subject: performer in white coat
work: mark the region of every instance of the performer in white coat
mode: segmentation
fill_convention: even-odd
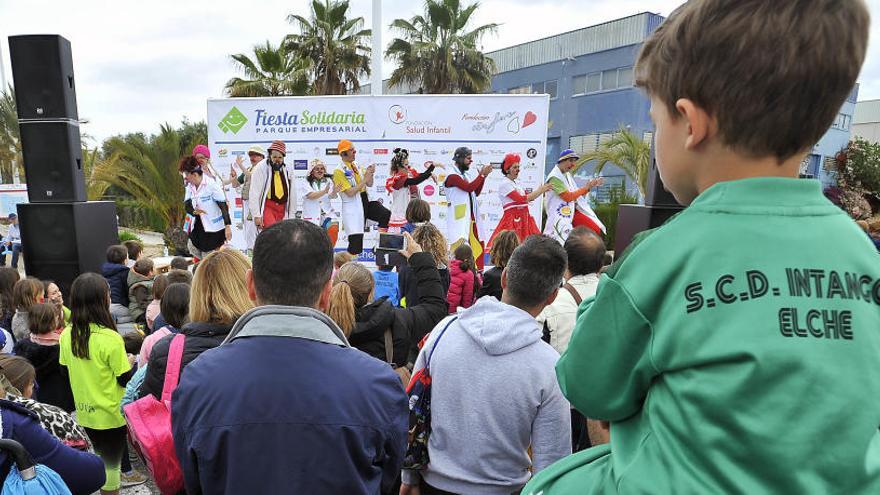
[[[352,142],[347,140],[342,140],[338,143],[337,150],[343,163],[334,171],[333,180],[337,190],[342,194],[342,223],[343,229],[348,238],[348,252],[355,255],[360,254],[363,250],[363,243],[365,223],[367,219],[373,220],[378,223],[380,231],[387,231],[391,213],[379,201],[370,201],[366,189],[373,186],[375,170],[375,165],[368,166],[362,172],[355,163],[356,150]]]
[[[482,231],[477,198],[481,193],[486,178],[492,171],[492,164],[484,165],[478,173],[469,169],[473,161],[471,149],[464,147],[459,147],[454,152],[453,159],[455,164],[453,170],[444,180],[445,192],[448,201],[447,224],[447,237],[451,246],[449,251],[453,251],[462,243],[466,242],[470,245],[479,270],[483,268],[484,249],[481,239]]]
[[[326,230],[331,240],[331,246],[335,246],[338,238],[339,225],[338,214],[331,204],[331,199],[338,196],[332,180],[326,172],[326,166],[323,161],[315,159],[310,162],[309,173],[305,180],[300,184],[303,201],[303,219],[321,227]]]
[[[580,157],[573,150],[567,149],[560,154],[557,165],[550,173],[547,181],[551,188],[546,198],[547,221],[544,230],[544,234],[557,239],[560,243],[564,243],[572,229],[579,226],[583,226],[589,228],[601,236],[606,230],[604,225],[590,206],[586,196],[592,188],[603,183],[601,178],[590,180],[584,187],[578,188],[571,173]]]
[[[276,140],[269,147],[269,159],[261,163],[253,169],[249,194],[249,207],[257,229],[261,230],[285,219],[294,218],[297,204],[296,193],[293,183],[294,175],[287,170],[284,160],[286,153],[286,147],[284,141]]]
[[[235,164],[241,169],[241,174],[236,176],[231,169],[230,177],[232,187],[240,188],[240,195],[242,199],[243,219],[243,231],[248,251],[252,250],[254,245],[257,234],[257,230],[250,209],[249,197],[251,180],[253,170],[266,158],[266,152],[260,145],[253,145],[248,149],[247,153],[251,166],[244,168],[241,162],[241,155],[237,158]]]

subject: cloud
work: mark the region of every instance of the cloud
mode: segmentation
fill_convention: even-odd
[[[83,130],[99,140],[114,134],[139,131],[153,134],[163,122],[178,123],[184,115],[193,120],[205,119],[207,98],[221,97],[224,83],[236,74],[228,56],[234,53],[250,53],[253,46],[269,40],[276,44],[293,29],[285,20],[291,12],[308,15],[308,3],[282,0],[263,0],[246,6],[237,0],[155,0],[149,4],[103,0],[79,0],[75,2],[0,0],[0,18],[13,21],[0,25],[0,39],[7,79],[12,82],[5,37],[13,34],[58,33],[68,38],[73,46],[80,115],[90,120]],[[678,0],[483,0],[473,19],[474,24],[501,23],[497,35],[484,38],[484,50],[493,50],[646,11],[667,15],[682,2]],[[394,18],[409,18],[422,11],[422,2],[409,0],[383,0],[383,47],[396,35],[387,27]],[[880,49],[871,49],[862,73],[860,99],[880,98]],[[367,29],[371,27],[372,12],[369,0],[351,0],[353,14],[365,17]],[[880,23],[874,22],[871,48],[880,44]],[[880,0],[868,0],[875,19],[880,19]],[[394,66],[386,61],[382,69],[386,78]]]

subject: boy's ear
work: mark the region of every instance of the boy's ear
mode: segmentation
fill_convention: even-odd
[[[717,120],[705,110],[690,99],[682,98],[676,101],[676,110],[679,114],[680,118],[683,118],[687,124],[687,138],[684,146],[689,150],[693,150],[700,146],[706,139],[715,135],[717,131]]]

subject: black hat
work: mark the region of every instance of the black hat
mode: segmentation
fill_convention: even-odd
[[[460,162],[465,158],[472,155],[471,149],[467,147],[460,147],[455,150],[453,157],[454,162]]]

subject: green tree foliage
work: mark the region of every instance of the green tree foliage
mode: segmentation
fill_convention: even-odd
[[[626,129],[621,128],[618,132],[614,133],[611,138],[600,144],[597,150],[587,153],[581,158],[579,165],[591,161],[596,161],[595,171],[599,174],[606,165],[610,163],[621,169],[637,186],[641,196],[645,198],[650,166],[650,143]]]
[[[415,16],[408,20],[396,18],[391,25],[402,37],[393,39],[386,50],[386,56],[398,63],[398,67],[392,73],[389,83],[391,87],[406,85],[417,89],[418,93],[439,94],[458,94],[483,93],[489,89],[495,69],[495,63],[480,50],[479,43],[485,35],[496,33],[498,25],[493,23],[471,28],[469,24],[479,2],[463,7],[459,0],[426,0],[424,14]]]
[[[12,184],[14,175],[14,168],[18,166],[20,177],[24,177],[22,153],[14,91],[11,86],[0,94],[0,178],[4,184]]]
[[[309,89],[310,62],[306,59],[297,56],[285,47],[275,47],[267,40],[264,45],[255,46],[253,50],[253,59],[245,54],[236,54],[231,56],[234,64],[243,77],[233,77],[225,84],[225,91],[229,97],[291,96],[307,94]]]
[[[349,2],[345,0],[313,0],[310,5],[311,11],[308,18],[297,14],[290,14],[286,20],[298,29],[300,33],[290,34],[285,39],[283,44],[294,56],[310,61],[310,77],[313,95],[338,95],[356,92],[360,89],[359,78],[370,75],[370,44],[371,30],[363,28],[365,20],[361,17],[349,18]]]
[[[837,156],[835,162],[838,173],[838,185],[841,191],[840,201],[845,210],[855,219],[864,219],[870,217],[872,213],[871,203],[867,199],[871,198],[875,201],[880,198],[880,144],[869,142],[861,138],[856,138]]]

